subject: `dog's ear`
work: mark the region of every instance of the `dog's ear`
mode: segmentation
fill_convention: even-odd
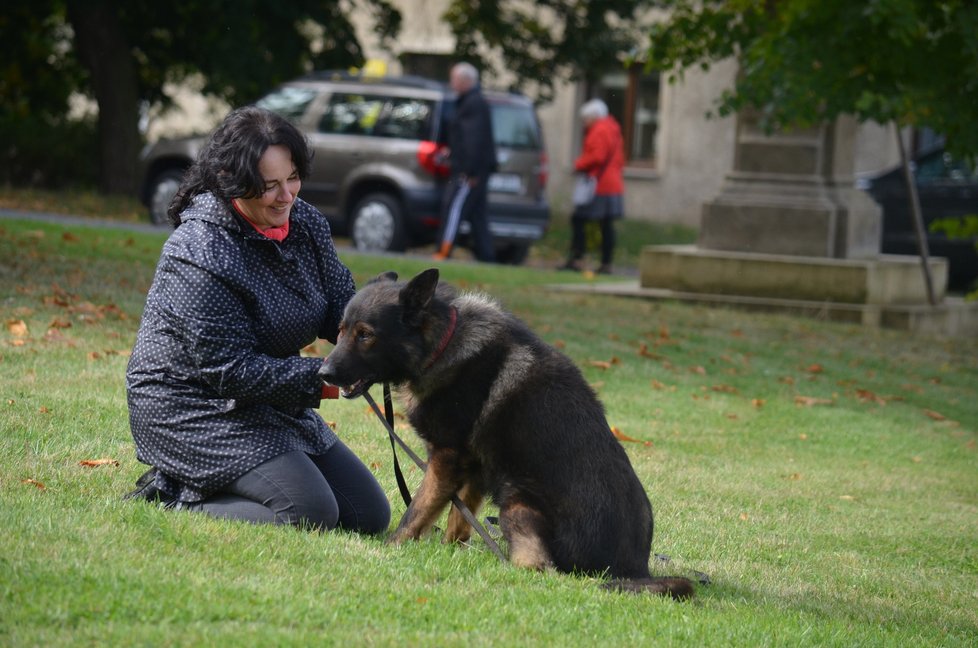
[[[375,283],[387,281],[393,282],[397,281],[398,277],[397,273],[393,271],[387,271],[369,280],[366,285],[369,285]]]
[[[400,291],[399,300],[405,311],[405,319],[411,321],[427,307],[433,297],[438,284],[439,274],[438,269],[432,268],[422,272],[410,280]]]

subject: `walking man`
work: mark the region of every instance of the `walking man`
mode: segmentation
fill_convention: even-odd
[[[442,222],[439,239],[439,247],[434,259],[443,260],[450,256],[461,220],[470,222],[473,253],[479,261],[490,262],[494,261],[494,250],[487,220],[488,180],[497,167],[496,153],[489,106],[479,89],[479,73],[470,63],[462,62],[453,66],[450,73],[450,85],[457,95],[455,114],[449,125],[448,140],[451,177],[442,210]]]

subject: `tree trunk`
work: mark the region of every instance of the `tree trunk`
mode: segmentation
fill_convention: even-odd
[[[929,248],[924,227],[916,184],[902,138],[899,126],[894,124],[901,160],[904,178],[907,185],[908,195],[911,205],[911,213],[921,261],[924,280],[930,306],[936,306],[936,299],[933,286],[933,282],[929,262]]]
[[[70,0],[67,4],[67,17],[74,30],[75,38],[74,42],[80,61],[91,74],[93,87],[99,110],[98,123],[100,190],[105,193],[133,195],[137,188],[137,163],[141,142],[138,129],[138,93],[136,71],[133,55],[118,18],[119,6],[114,2]]]

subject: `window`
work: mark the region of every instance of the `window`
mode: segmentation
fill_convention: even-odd
[[[359,94],[338,93],[331,96],[329,103],[319,123],[319,131],[325,133],[363,135],[379,137],[421,140],[430,138],[433,101],[420,99],[378,96],[367,96]]]
[[[627,162],[629,166],[646,167],[654,168],[656,164],[656,140],[659,118],[659,86],[660,78],[658,73],[645,73],[639,65],[634,69],[605,75],[594,86],[588,98],[595,97],[602,99],[608,106],[610,114],[619,122],[622,128]]]
[[[513,105],[498,103],[491,103],[492,116],[491,116],[495,142],[497,146],[516,149],[531,150],[537,150],[541,148],[541,144],[539,136],[540,131],[536,121],[533,109],[529,106]]]
[[[299,119],[305,112],[308,106],[317,94],[315,90],[306,88],[284,87],[270,93],[256,102],[257,106],[267,109],[293,121]]]

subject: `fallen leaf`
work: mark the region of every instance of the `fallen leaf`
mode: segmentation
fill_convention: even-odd
[[[62,240],[68,242],[76,242],[79,240],[78,236],[70,232],[64,232],[62,235]]]
[[[887,400],[884,398],[877,395],[871,391],[863,389],[856,389],[856,395],[859,400],[863,402],[874,402],[883,405],[887,405]]]
[[[632,442],[641,443],[647,446],[651,446],[653,442],[649,441],[645,441],[627,436],[618,428],[614,426],[610,428],[613,435],[619,440],[625,442]]]
[[[833,404],[833,401],[829,399],[823,399],[798,395],[794,400],[795,404],[798,405],[809,407],[817,405],[829,405]]]
[[[850,495],[843,495],[839,496],[840,501],[841,500],[850,501],[854,501],[856,498]]]
[[[798,436],[799,440],[800,440],[804,441],[808,439],[808,435],[804,433],[800,433]]]
[[[79,465],[86,467],[97,467],[105,465],[112,465],[116,466],[120,465],[118,461],[113,459],[107,458],[101,458],[103,459],[85,460],[79,461]]]
[[[327,426],[334,430],[338,429],[337,428],[337,422],[335,421],[326,421]]]
[[[41,482],[34,479],[23,479],[21,483],[32,485],[41,490],[46,489],[45,485]]]
[[[922,462],[922,458],[919,456],[913,456],[911,459],[912,462],[916,463],[920,463]]]
[[[566,344],[564,340],[558,340],[554,341],[553,346],[558,349],[564,349],[566,345]]]
[[[735,394],[739,393],[739,390],[732,386],[721,384],[719,385],[715,385],[711,387],[712,391],[727,393]]]
[[[7,320],[7,328],[11,335],[18,337],[26,337],[29,333],[26,323],[22,320]]]
[[[607,370],[611,368],[611,362],[606,361],[594,360],[590,360],[589,363],[590,365],[598,368],[603,370]]]
[[[734,420],[739,420],[739,416],[737,414],[733,413],[729,413],[725,415],[727,419]]]
[[[749,518],[748,519],[748,514],[745,513],[741,513],[739,517],[739,519],[743,521],[747,521]]]
[[[662,359],[663,356],[659,354],[653,352],[648,349],[648,345],[645,343],[641,343],[638,351],[638,355],[651,359],[657,360]]]
[[[802,475],[799,473],[793,473],[785,477],[789,480],[794,481],[799,481],[802,479]]]
[[[778,381],[781,383],[789,385],[793,385],[795,382],[794,378],[789,376],[778,377]]]
[[[759,409],[759,408],[763,407],[765,403],[765,399],[752,399],[751,402],[752,406]]]
[[[42,414],[46,414],[50,413],[50,412],[49,408],[45,406],[41,406],[38,410],[38,412]]]
[[[822,365],[816,363],[809,366],[805,369],[806,372],[816,374],[824,372]]]
[[[932,419],[936,421],[942,421],[946,420],[946,417],[935,411],[927,409],[924,409],[923,411],[925,415]]]
[[[689,368],[689,372],[697,374],[700,375],[706,375],[706,371],[704,367],[700,366],[694,366]]]

